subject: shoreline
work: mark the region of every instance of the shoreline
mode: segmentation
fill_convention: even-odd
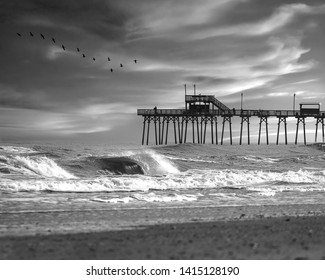
[[[155,259],[325,259],[325,204],[297,204],[295,205],[274,205],[256,206],[172,208],[158,209],[149,208],[143,209],[104,209],[85,211],[79,211],[15,213],[0,213],[0,217],[2,222],[0,234],[0,259]]]

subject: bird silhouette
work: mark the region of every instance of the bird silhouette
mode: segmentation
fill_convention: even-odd
[[[45,34],[39,33],[42,39],[44,40],[46,39],[44,35]],[[51,39],[54,44],[56,43],[56,40],[53,36]],[[16,32],[17,36],[22,37],[22,34],[18,32]],[[61,46],[64,51],[66,51],[66,47],[62,44]],[[139,62],[138,61],[137,59],[133,59],[133,61],[135,64]],[[30,36],[33,37],[35,37],[34,36],[33,32],[29,32]],[[110,68],[109,72],[113,72],[115,70],[112,68]],[[76,48],[77,52],[79,52],[81,51],[79,47]],[[83,52],[81,57],[86,58],[86,56]],[[112,61],[110,57],[107,57],[108,62]],[[120,65],[121,68],[125,66],[122,63],[121,62]],[[94,57],[91,59],[94,61],[96,61],[96,58]]]

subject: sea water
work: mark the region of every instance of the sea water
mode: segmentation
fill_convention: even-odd
[[[50,144],[38,145],[7,144],[0,144],[0,213],[9,213],[55,211],[78,211],[88,209],[113,209],[136,208],[193,207],[301,204],[313,204],[324,203],[325,195],[325,155],[322,144],[308,145],[206,145],[190,144],[162,146],[112,145],[67,145],[63,146]]]

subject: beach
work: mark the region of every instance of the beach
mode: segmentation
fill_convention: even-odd
[[[284,259],[325,259],[325,205],[319,204],[296,204],[294,205],[278,205],[227,207],[167,207],[153,209],[149,207],[141,209],[96,209],[74,211],[14,212],[0,214],[0,218],[2,222],[0,240],[0,259],[113,259],[117,260],[136,259]]]
[[[138,259],[301,259],[325,259],[325,169],[324,152],[316,146],[278,145],[221,146],[188,144],[162,147],[121,146],[61,146],[52,144],[39,146],[25,145],[16,146],[10,145],[0,146],[0,259],[6,260],[31,259],[109,259],[113,260]]]

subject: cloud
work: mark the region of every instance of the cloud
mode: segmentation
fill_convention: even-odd
[[[63,112],[49,112],[33,109],[11,108],[1,108],[0,121],[0,127],[3,127],[25,131],[32,129],[44,133],[52,134],[71,135],[85,133],[95,133],[109,131],[115,127],[125,123],[126,118],[125,113],[133,114],[137,111],[131,107],[127,107],[123,104],[98,104],[96,105],[90,105],[81,109],[79,109]]]
[[[267,96],[274,97],[279,97],[292,95],[292,93],[286,92],[270,92],[272,93],[268,93]]]
[[[319,81],[319,79],[307,79],[309,80],[304,80],[292,83],[293,85],[306,84],[313,83]]]
[[[193,35],[193,39],[203,39],[211,37],[222,36],[226,36],[233,35],[242,37],[245,36],[259,36],[269,34],[274,32],[284,27],[293,21],[298,15],[304,15],[325,14],[325,4],[317,6],[309,6],[306,4],[288,4],[280,6],[269,18],[255,22],[240,24],[238,25],[221,27],[221,28],[216,27],[212,27],[203,31],[198,32]]]
[[[258,41],[259,49],[250,54],[249,50],[255,46],[257,42],[246,42],[246,48],[240,50],[244,43],[238,46],[238,53],[232,49],[222,51],[220,55],[215,57],[213,61],[202,63],[198,63],[196,68],[189,67],[186,71],[183,80],[192,81],[196,83],[201,83],[212,88],[215,87],[216,91],[221,90],[224,94],[228,94],[239,91],[251,89],[264,86],[276,80],[285,75],[307,71],[313,68],[317,63],[311,60],[301,61],[302,56],[310,51],[301,47],[301,37],[288,37],[282,38],[272,37],[265,41]],[[201,73],[196,76],[195,73]]]
[[[72,52],[65,50],[64,51],[61,47],[55,46],[50,46],[47,51],[46,56],[48,59],[52,60],[56,59],[65,55],[71,55],[72,53]]]
[[[292,1],[271,1],[263,5],[251,0],[206,0],[202,2],[191,0],[121,0],[117,1],[103,0],[94,1],[82,0],[53,1],[36,0],[0,2],[0,14],[2,43],[0,47],[4,55],[0,58],[3,66],[0,77],[0,105],[7,115],[1,125],[29,130],[33,127],[42,131],[54,131],[58,134],[92,133],[115,130],[117,121],[134,123],[136,109],[156,106],[168,108],[183,107],[183,84],[197,84],[198,91],[231,99],[233,93],[244,92],[254,106],[261,106],[266,96],[279,104],[287,97],[285,93],[294,91],[296,86],[305,93],[301,96],[315,96],[315,92],[322,92],[319,75],[314,74],[322,69],[322,35],[315,40],[323,22],[324,5],[313,1],[292,4]],[[85,59],[77,52],[77,46],[87,55]],[[37,36],[29,37],[29,31],[33,31]],[[15,32],[20,32],[24,35],[20,39]],[[61,43],[67,47],[66,51],[61,50]],[[39,33],[45,34],[45,41],[40,37]],[[52,36],[56,38],[56,45],[51,40]],[[133,59],[138,59],[138,64],[133,63]],[[121,62],[125,67],[119,68]]]
[[[150,1],[134,1],[138,4],[133,7],[138,16],[130,18],[126,23],[127,33],[127,39],[134,40],[156,38],[179,38],[181,37],[186,38],[188,34],[197,28],[205,25],[216,16],[221,15],[239,3],[245,2],[249,2],[249,0],[207,0],[200,2],[193,0],[181,0],[175,1],[171,0],[161,1]]]
[[[106,104],[90,104],[78,110],[78,113],[85,115],[88,115],[93,117],[97,117],[108,114],[118,114],[122,113],[127,114],[131,114],[135,112],[135,108],[131,106],[124,103],[108,103]]]

